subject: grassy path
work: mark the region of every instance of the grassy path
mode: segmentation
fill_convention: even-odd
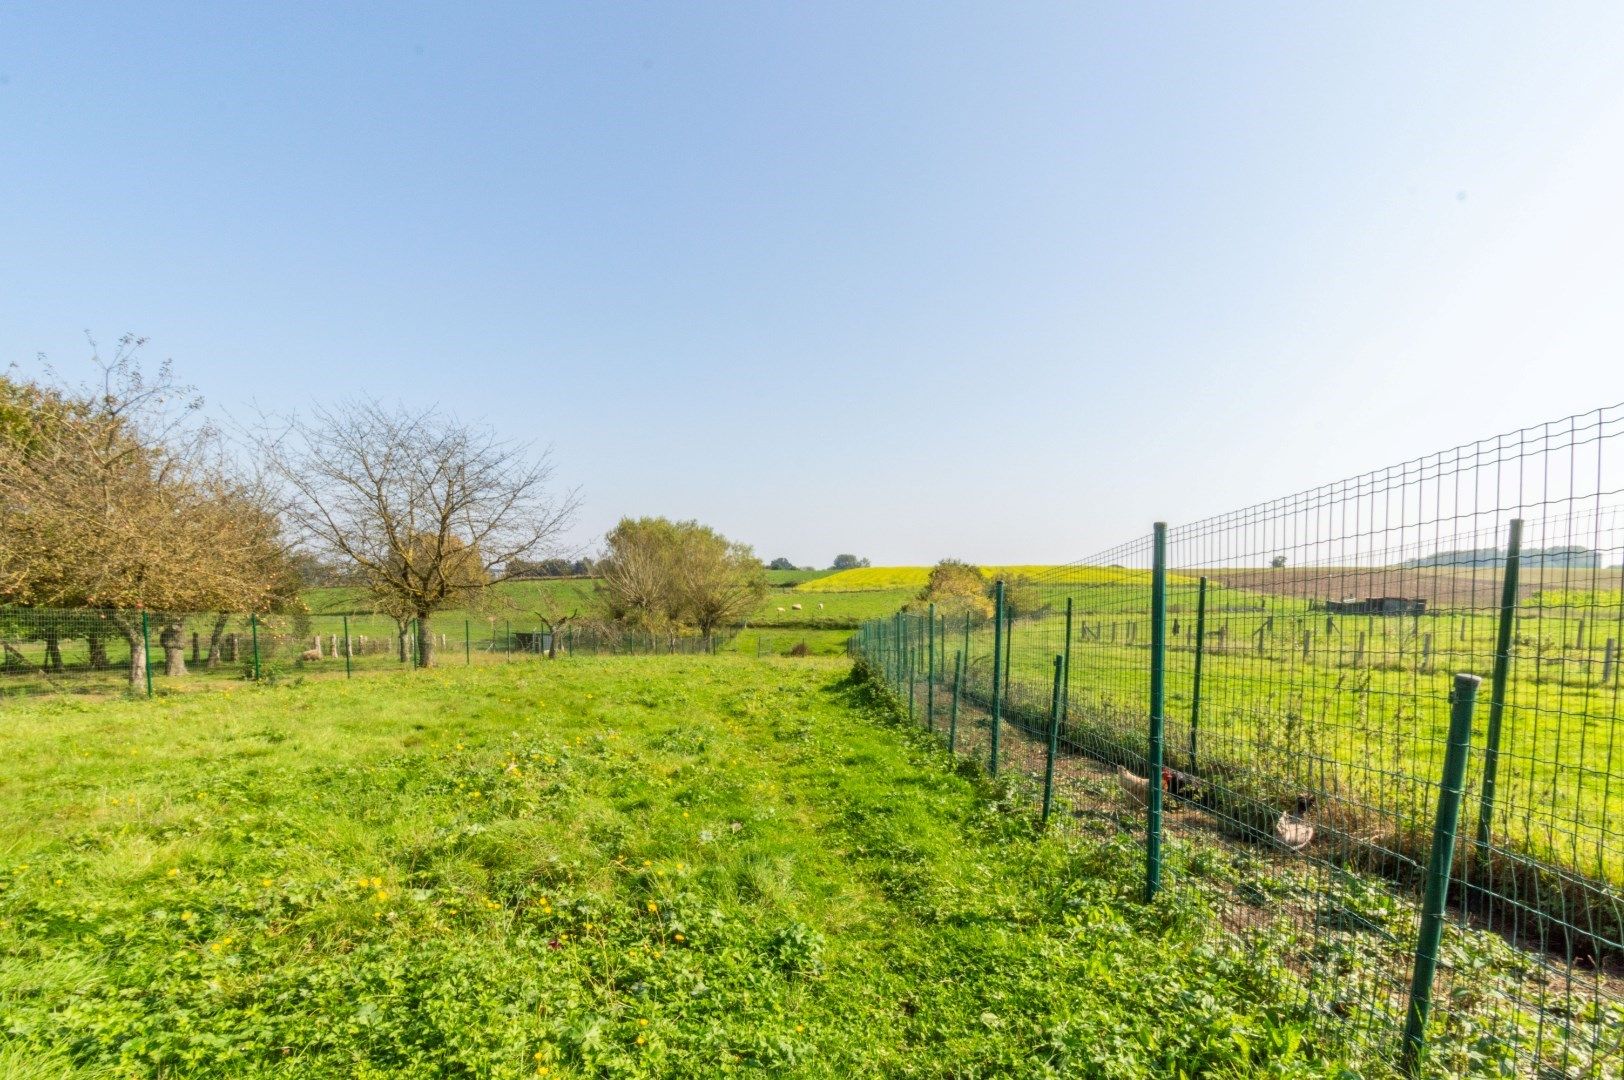
[[[1278,963],[1212,940],[1208,913],[1176,895],[1150,909],[1135,903],[1137,849],[1043,835],[921,738],[891,723],[838,662],[666,657],[567,661],[104,703],[44,699],[6,710],[0,751],[0,1076],[929,1076],[1335,1076],[1342,1049],[1313,1044]]]

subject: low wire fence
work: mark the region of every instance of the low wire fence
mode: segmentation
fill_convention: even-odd
[[[1624,1077],[1624,731],[1619,722],[1624,581],[1624,406],[1494,438],[1194,524],[1156,530],[1076,564],[1000,585],[992,611],[925,606],[863,625],[851,647],[952,749],[1025,787],[1051,825],[1102,835],[1131,831],[1144,842],[1146,897],[1176,886],[1207,896],[1226,930],[1267,944],[1317,1025],[1414,1074]]]
[[[0,608],[0,697],[58,693],[105,694],[127,692],[147,695],[203,680],[273,680],[290,675],[347,677],[433,665],[469,665],[564,655],[641,655],[715,652],[729,641],[727,634],[706,637],[656,633],[599,624],[554,626],[530,618],[433,616],[425,624],[372,613],[326,614],[155,613],[125,610]]]

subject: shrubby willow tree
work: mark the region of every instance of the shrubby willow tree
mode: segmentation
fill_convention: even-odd
[[[708,637],[722,627],[744,618],[764,600],[768,589],[763,566],[749,546],[729,540],[711,528],[692,521],[673,522],[663,517],[624,519],[606,536],[606,554],[596,564],[601,580],[600,590],[611,618],[660,633],[689,625]]]
[[[213,610],[264,612],[289,601],[295,587],[276,520],[255,485],[232,474],[214,428],[197,420],[198,402],[189,388],[176,384],[167,362],[148,378],[137,357],[146,340],[125,335],[110,361],[92,356],[101,374],[95,384],[81,387],[7,380],[0,391],[0,602],[40,607],[107,609],[95,616],[128,641],[130,690],[142,690],[147,668],[143,616],[157,628],[171,674],[183,674],[182,613]],[[89,640],[92,663],[106,652],[95,626],[80,619],[56,632],[81,634]]]
[[[428,622],[436,610],[477,602],[487,587],[510,576],[509,568],[549,553],[578,510],[577,493],[553,494],[550,457],[525,445],[499,440],[488,427],[466,424],[433,410],[412,412],[364,400],[313,412],[308,419],[285,422],[277,433],[260,435],[261,456],[286,493],[285,514],[311,552],[326,561],[352,567],[384,613],[416,619],[419,665],[430,666],[435,652]]]

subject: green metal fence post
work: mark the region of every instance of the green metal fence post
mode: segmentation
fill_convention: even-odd
[[[261,661],[259,645],[257,614],[250,613],[252,653],[254,680],[258,681],[261,677]]]
[[[928,729],[934,731],[934,697],[936,673],[936,625],[935,602],[929,604],[928,649],[926,720]]]
[[[1491,826],[1496,789],[1499,748],[1516,614],[1522,519],[1512,519],[1509,524],[1501,603],[1497,631],[1495,658],[1492,672],[1491,693],[1476,832],[1476,844],[1479,849],[1487,848],[1491,837]]]
[[[153,697],[152,660],[151,656],[149,618],[147,611],[142,609],[142,646],[144,674],[146,695],[149,699]]]
[[[1428,869],[1403,1043],[1402,1066],[1407,1075],[1415,1076],[1425,1047],[1425,1035],[1447,901],[1471,734],[1472,713],[1481,679],[1473,674],[1458,674],[1454,677],[1451,716]]]
[[[1061,704],[1061,720],[1066,722],[1069,718],[1069,679],[1071,652],[1071,640],[1073,629],[1073,598],[1068,596],[1066,600],[1065,617],[1065,640],[1063,653],[1064,669],[1064,681],[1062,685]]]
[[[948,746],[950,753],[956,753],[956,733],[959,709],[959,703],[962,690],[963,678],[964,652],[956,652],[955,657],[954,678],[950,717]]]
[[[1045,772],[1042,811],[1042,822],[1047,825],[1051,812],[1054,766],[1057,748],[1061,706],[1062,685],[1064,676],[1064,655],[1057,654],[1054,659],[1054,670]]]
[[[1198,732],[1200,717],[1202,674],[1205,634],[1205,610],[1208,579],[1204,576],[1199,578],[1195,632],[1195,652],[1193,664],[1192,698],[1189,737],[1189,767],[1192,772],[1197,768],[1198,748]]]
[[[895,617],[895,634],[892,642],[893,680],[895,690],[900,695],[905,673],[906,637],[906,622],[900,611]]]
[[[1151,599],[1149,758],[1147,792],[1146,901],[1152,901],[1159,890],[1161,869],[1162,777],[1164,750],[1164,709],[1166,578],[1166,524],[1158,521],[1154,524]]]
[[[470,620],[465,619],[465,666],[471,666],[471,629]]]
[[[351,655],[351,642],[348,624],[348,619],[347,614],[342,617],[343,621],[344,652],[346,677],[349,678],[353,677]]]
[[[901,615],[897,613],[893,618],[888,629],[887,656],[888,663],[886,667],[887,680],[892,690],[900,697],[899,669],[902,635],[903,631]]]
[[[511,660],[512,646],[511,620],[505,620],[505,660]]]
[[[1000,740],[1001,716],[1001,662],[1003,656],[1004,582],[1000,579],[995,586],[994,639],[992,685],[992,712],[989,769],[990,775],[997,776]]]
[[[905,662],[907,670],[908,714],[910,725],[915,719],[916,677],[917,659],[914,650],[910,649],[906,656]]]
[[[1004,629],[1004,668],[1003,689],[1006,700],[1012,679],[1012,647],[1014,615],[1013,611],[1006,610],[1006,625]]]

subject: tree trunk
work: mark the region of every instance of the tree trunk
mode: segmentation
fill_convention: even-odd
[[[425,668],[432,665],[434,650],[434,638],[429,629],[429,612],[420,612],[417,617],[417,641],[418,647],[417,662],[419,667]]]
[[[45,662],[44,667],[47,672],[60,673],[64,668],[60,645],[60,634],[58,630],[49,628],[44,631],[43,637],[45,646]]]
[[[221,648],[224,631],[229,619],[229,615],[221,613],[217,615],[211,630],[208,652],[204,665],[206,670],[213,670],[219,667],[221,660]]]
[[[409,620],[396,619],[397,627],[398,661],[403,664],[408,661],[408,649],[407,632]]]
[[[141,624],[138,618],[133,621],[122,621],[120,625],[129,646],[128,681],[129,693],[137,695],[144,695],[146,691],[147,659]]]
[[[187,673],[184,651],[184,624],[178,616],[164,623],[160,633],[160,644],[164,651],[167,676],[183,676]]]
[[[104,636],[98,632],[87,634],[89,664],[92,670],[103,670],[110,666]]]

